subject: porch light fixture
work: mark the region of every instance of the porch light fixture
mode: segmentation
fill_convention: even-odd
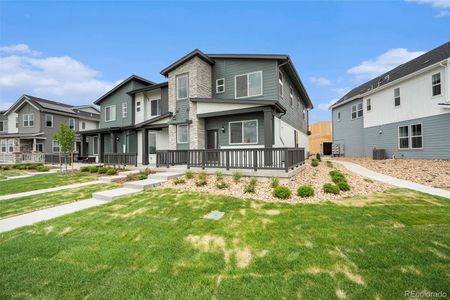
[[[120,139],[119,137],[116,137],[116,140],[117,142],[121,140]]]
[[[221,128],[222,133],[225,133],[225,127],[223,125]]]

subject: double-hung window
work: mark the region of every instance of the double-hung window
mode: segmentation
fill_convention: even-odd
[[[8,139],[8,151],[9,153],[13,153],[14,151],[14,140],[10,139],[9,141]]]
[[[289,96],[290,105],[291,105],[292,107],[293,103],[294,96],[292,87],[290,87]]]
[[[151,112],[151,116],[157,116],[161,114],[160,109],[160,99],[155,99],[157,100],[151,100],[150,102]]]
[[[399,149],[422,149],[423,147],[423,137],[422,124],[412,124],[410,125],[400,126],[398,130],[399,130],[398,134],[399,142]]]
[[[224,93],[225,91],[225,79],[223,78],[221,78],[216,80],[216,93]]]
[[[81,124],[82,130],[85,130],[86,128],[86,122],[83,121]]]
[[[113,105],[105,107],[105,122],[115,121],[116,119],[116,105]]]
[[[52,151],[55,153],[57,153],[61,152],[61,147],[59,143],[55,140],[53,140],[52,143]]]
[[[69,128],[73,130],[75,130],[75,119],[69,118]]]
[[[34,127],[34,114],[24,114],[23,117],[23,127]]]
[[[437,73],[432,75],[432,96],[436,96],[441,95],[441,74],[439,73]]]
[[[340,121],[341,119],[341,112],[337,112],[337,121]]]
[[[282,97],[283,97],[283,75],[280,71],[279,74],[278,80],[279,96]]]
[[[399,149],[409,149],[409,126],[400,126],[398,130],[399,130],[398,136],[399,138]]]
[[[137,101],[136,104],[136,112],[140,112],[141,110],[141,101]]]
[[[395,88],[394,91],[394,105],[396,106],[400,106],[401,102],[400,95],[400,88]]]
[[[184,124],[180,125],[177,125],[177,143],[188,143],[188,125]]]
[[[189,79],[188,74],[184,74],[176,77],[176,99],[179,100],[183,100],[188,98],[188,81]]]
[[[414,149],[421,149],[422,147],[422,124],[414,124],[410,126],[411,128],[411,148]]]
[[[367,111],[371,111],[371,99],[367,99],[366,102],[366,109]]]
[[[351,108],[351,119],[354,119],[359,118],[363,116],[363,103],[357,103],[359,104],[352,105]]]
[[[0,149],[2,153],[6,153],[7,151],[7,141],[6,139],[2,139],[0,143],[1,147],[1,149]]]
[[[44,126],[49,127],[53,127],[53,115],[46,114],[45,117],[45,123],[46,125]]]
[[[127,118],[128,112],[127,102],[123,102],[122,105],[122,118]]]
[[[229,122],[229,136],[230,144],[258,144],[258,120],[246,120],[248,121],[243,121]]]
[[[235,98],[242,98],[260,96],[262,95],[262,71],[255,72],[249,73],[235,76]]]
[[[0,132],[6,132],[7,130],[7,121],[0,121]]]

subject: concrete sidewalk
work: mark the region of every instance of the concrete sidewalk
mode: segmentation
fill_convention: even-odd
[[[386,175],[370,170],[352,162],[332,160],[333,163],[337,163],[342,165],[350,171],[360,175],[368,178],[386,183],[394,186],[402,188],[406,188],[425,193],[438,196],[444,197],[450,199],[450,191],[445,190],[424,185],[401,179],[387,175]]]
[[[36,211],[17,216],[4,219],[0,220],[0,233],[12,230],[21,227],[30,225],[65,215],[96,206],[102,205],[108,203],[108,201],[105,201],[91,198],[91,199],[82,200],[67,204],[49,208]]]
[[[79,183],[62,186],[55,187],[51,188],[36,190],[25,192],[19,193],[0,196],[0,201],[5,200],[23,197],[27,196],[31,196],[45,193],[49,192],[53,192],[68,189],[76,188],[97,184],[104,184],[104,182],[97,180],[93,181],[86,182],[82,183]]]

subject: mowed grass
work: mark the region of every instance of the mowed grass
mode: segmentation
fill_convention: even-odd
[[[22,170],[17,170],[13,169],[15,170],[0,170],[0,180],[3,179],[5,179],[9,177],[23,175],[27,174],[27,172]]]
[[[138,298],[143,299],[278,299],[282,298],[323,299],[403,299],[405,290],[450,292],[449,262],[450,252],[449,200],[399,189],[363,198],[351,198],[335,203],[311,204],[273,204],[230,197],[165,189],[146,191],[105,205],[0,235],[0,298],[26,298],[59,299],[67,298],[120,299]],[[214,209],[226,213],[220,221],[207,220],[203,217]]]
[[[85,199],[91,198],[93,193],[119,187],[117,184],[98,184],[94,185],[83,187],[36,195],[0,201],[0,219],[17,215],[41,209]]]
[[[25,192],[34,190],[43,189],[83,182],[91,181],[96,179],[96,177],[90,174],[78,173],[68,173],[66,174],[55,173],[51,174],[47,174],[37,175],[30,177],[7,180],[8,181],[0,181],[0,195],[4,195]]]

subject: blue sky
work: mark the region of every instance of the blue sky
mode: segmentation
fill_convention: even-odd
[[[335,1],[245,2],[197,1],[193,2],[107,1],[50,2],[36,1],[0,1],[0,109],[7,107],[25,93],[74,104],[88,104],[113,86],[131,74],[136,74],[154,81],[164,81],[159,71],[191,50],[198,48],[207,53],[278,53],[290,55],[315,106],[310,122],[330,119],[330,112],[326,110],[327,105],[351,88],[391,68],[450,40],[450,0],[411,0],[409,1]]]

